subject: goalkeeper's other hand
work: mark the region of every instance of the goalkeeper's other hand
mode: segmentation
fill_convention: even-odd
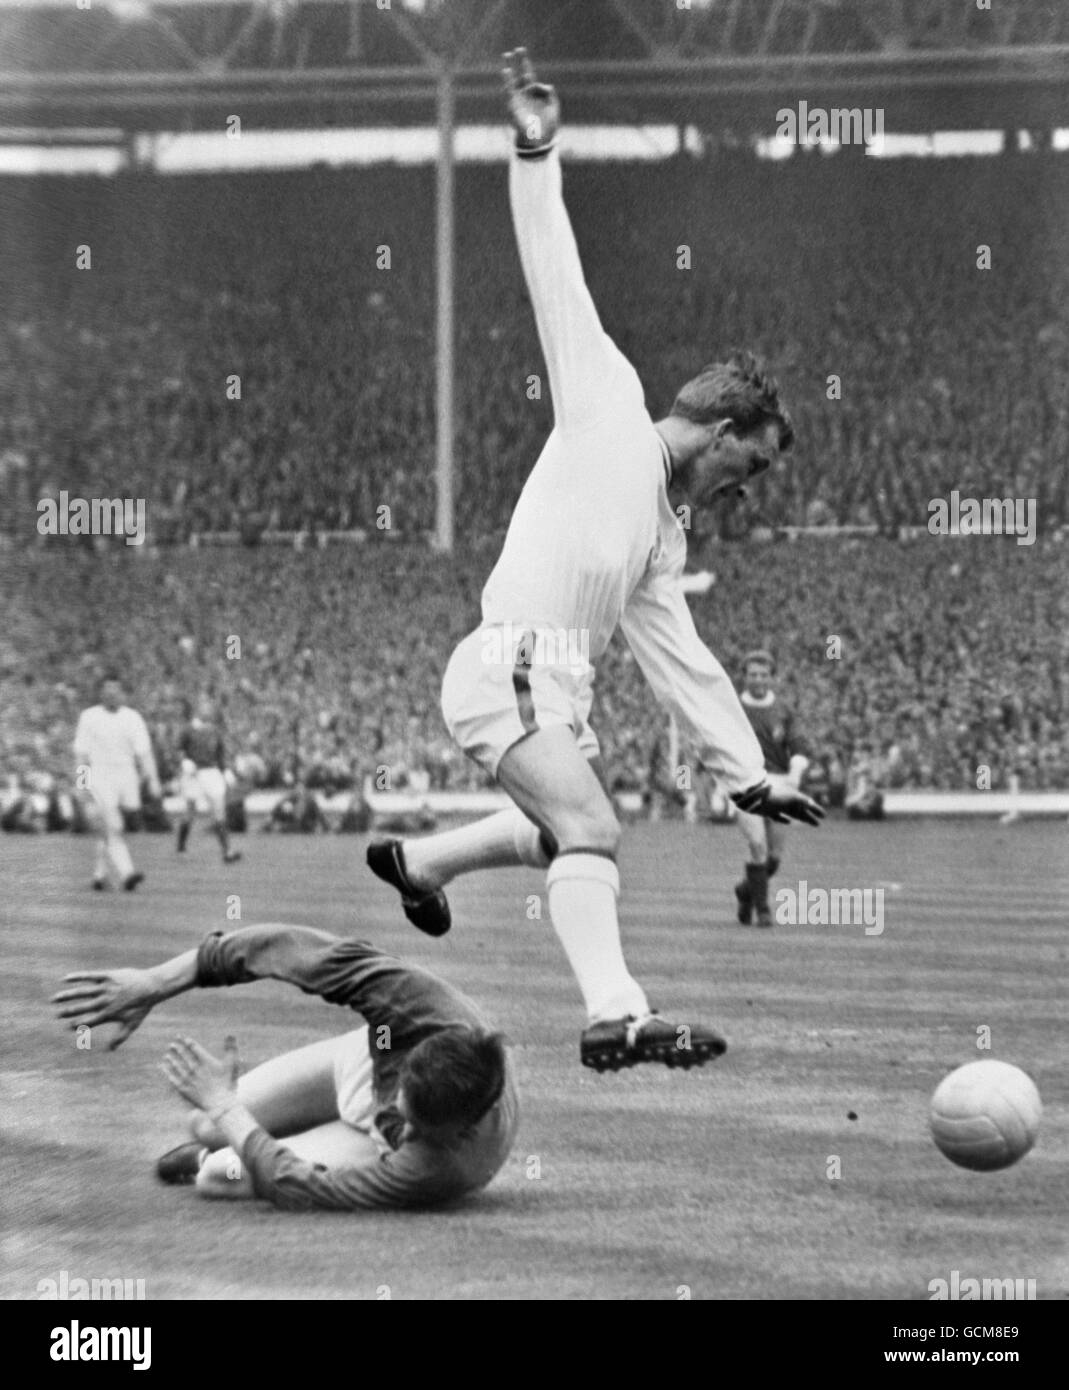
[[[503,54],[503,75],[508,101],[508,112],[514,132],[517,152],[524,157],[533,158],[545,155],[553,146],[560,124],[560,105],[553,86],[538,82],[525,48],[521,47]]]

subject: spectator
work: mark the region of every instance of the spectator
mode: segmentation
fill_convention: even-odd
[[[307,789],[303,783],[299,782],[294,789],[277,802],[263,828],[264,832],[300,833],[304,834],[329,833],[330,826],[313,792]]]

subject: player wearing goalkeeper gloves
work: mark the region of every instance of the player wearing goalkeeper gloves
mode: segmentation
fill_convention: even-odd
[[[450,1202],[488,1184],[510,1152],[519,1117],[516,1092],[502,1038],[492,1031],[475,1004],[447,983],[368,944],[302,926],[265,924],[207,936],[200,946],[148,970],[124,969],[67,975],[53,1002],[71,1027],[119,1024],[109,1049],[123,1043],[157,1004],[187,990],[278,979],[359,1013],[366,1026],[274,1058],[239,1078],[235,1044],[228,1038],[227,1055],[218,1060],[188,1037],[173,1042],[162,1067],[173,1087],[193,1108],[189,1121],[194,1138],[160,1158],[156,1172],[167,1183],[194,1183],[202,1196],[229,1199],[260,1197],[286,1209],[326,1208],[339,1210],[433,1205]]]
[[[658,699],[671,711],[741,808],[778,821],[818,822],[822,810],[795,788],[768,782],[760,747],[725,671],[698,637],[679,582],[687,551],[675,506],[699,507],[769,468],[794,437],[774,382],[748,353],[709,366],[681,389],[667,418],[652,422],[636,372],[605,333],[586,285],[565,205],[556,139],[560,112],[553,88],[538,83],[523,49],[506,55],[506,88],[515,144],[509,172],[510,210],[548,372],[555,426],[519,497],[500,557],[482,593],[482,624],[454,651],[443,682],[442,709],[455,741],[510,795],[516,807],[459,830],[371,846],[371,869],[400,890],[408,919],[433,936],[448,930],[451,916],[442,889],[455,875],[479,868],[524,864],[546,867],[551,918],[583,993],[589,1021],[581,1039],[581,1062],[601,1071],[651,1061],[697,1066],[725,1050],[723,1038],[705,1024],[672,1021],[651,1011],[644,990],[628,971],[621,949],[617,914],[619,825],[604,785],[597,739],[589,723],[595,665],[619,628]]]

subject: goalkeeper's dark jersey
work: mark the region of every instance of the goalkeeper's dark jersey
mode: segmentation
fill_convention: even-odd
[[[518,1126],[518,1103],[511,1066],[508,1062],[503,1090],[486,1114],[469,1128],[426,1135],[408,1132],[396,1103],[405,1055],[426,1038],[457,1025],[489,1028],[474,1002],[426,970],[406,964],[370,944],[301,926],[262,924],[207,936],[198,951],[197,982],[200,987],[224,986],[264,979],[280,980],[360,1013],[376,1038],[384,1032],[387,1046],[371,1048],[374,1094],[380,1108],[374,1119],[382,1150],[364,1161],[333,1169],[305,1161],[259,1127],[248,1135],[241,1154],[257,1195],[291,1211],[318,1208],[344,1210],[428,1205],[449,1202],[486,1185],[507,1159]]]
[[[796,732],[793,712],[772,692],[762,701],[757,701],[744,690],[739,697],[762,750],[766,770],[778,774],[788,774],[791,757],[796,755],[809,756],[809,750],[802,737]]]
[[[194,762],[198,768],[224,768],[224,751],[222,738],[218,728],[212,725],[195,720],[185,726],[179,741],[179,749],[181,756]]]

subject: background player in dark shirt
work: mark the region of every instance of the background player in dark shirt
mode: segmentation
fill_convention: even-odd
[[[796,730],[793,712],[783,704],[772,688],[775,663],[769,651],[751,651],[745,658],[743,688],[739,697],[760,744],[767,773],[798,787],[809,762],[807,747]],[[770,927],[772,922],[768,899],[769,881],[780,865],[786,826],[764,818],[738,811],[737,823],[747,842],[748,854],[744,878],[735,887],[739,921],[747,926],[755,920],[757,926]]]
[[[180,735],[179,750],[182,758],[180,791],[184,804],[178,828],[177,848],[180,853],[185,851],[194,817],[199,812],[210,816],[212,830],[220,844],[224,862],[231,863],[241,858],[240,852],[230,849],[226,821],[226,802],[227,790],[224,748],[221,727],[210,697],[202,696]]]

